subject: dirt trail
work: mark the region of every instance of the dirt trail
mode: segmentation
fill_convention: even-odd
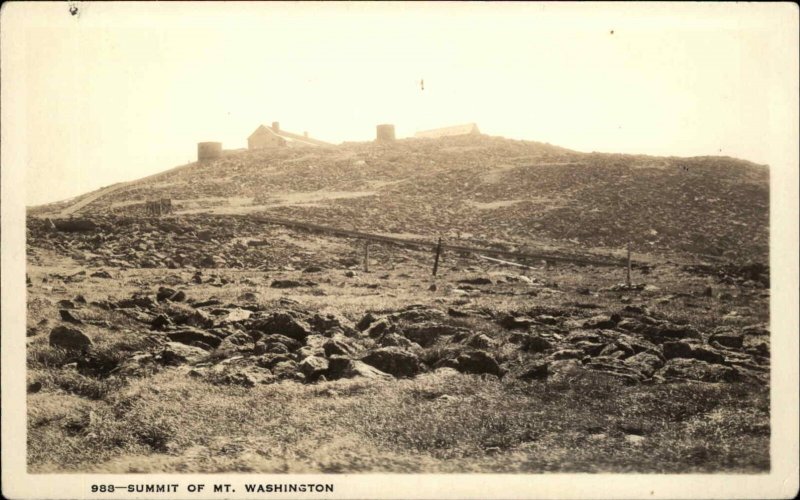
[[[112,185],[98,191],[63,209],[58,215],[64,217],[76,214],[80,210],[104,196],[111,194],[123,188],[143,182],[156,179],[170,173],[195,165],[195,163],[190,163],[185,165],[181,165],[161,172],[130,181],[123,182]]]

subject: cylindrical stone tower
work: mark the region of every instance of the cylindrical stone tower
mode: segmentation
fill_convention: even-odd
[[[376,142],[395,142],[395,130],[393,124],[381,124],[377,126],[377,131]]]
[[[198,161],[206,160],[211,159],[215,159],[221,157],[222,153],[222,143],[218,142],[199,142],[198,145]]]

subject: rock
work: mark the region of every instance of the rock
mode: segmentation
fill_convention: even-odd
[[[645,328],[641,332],[650,340],[659,343],[669,340],[676,339],[688,339],[693,338],[697,339],[701,338],[700,333],[692,327],[688,325],[661,324],[659,325],[652,325]]]
[[[599,372],[619,378],[630,384],[634,384],[649,378],[637,369],[616,358],[604,358],[598,357],[592,359],[587,363],[583,365],[584,368],[593,371]]]
[[[267,368],[272,368],[279,363],[289,361],[293,361],[291,357],[285,354],[268,353],[262,355],[255,359],[256,365]]]
[[[161,331],[165,330],[169,327],[174,325],[170,317],[165,314],[160,314],[150,323],[150,329],[153,330]]]
[[[323,268],[317,265],[313,265],[305,268],[302,272],[305,273],[316,273],[320,272],[324,269]]]
[[[378,319],[375,315],[370,312],[367,312],[356,325],[356,329],[362,332],[366,330]]]
[[[523,380],[546,380],[548,376],[548,362],[544,361],[537,361],[526,366],[516,377]]]
[[[315,380],[326,371],[328,370],[329,366],[328,360],[324,358],[316,356],[310,356],[304,358],[299,364],[299,369],[305,376],[307,380]]]
[[[640,353],[625,359],[624,363],[632,368],[637,370],[647,377],[652,377],[654,373],[662,367],[663,367],[664,363],[659,357],[654,354],[646,352],[640,352]]]
[[[66,299],[62,299],[64,300],[59,300],[57,303],[61,308],[66,309],[75,309],[76,307],[75,303],[73,301]]]
[[[418,304],[408,306],[402,310],[392,315],[392,318],[397,320],[412,323],[443,321],[446,317],[445,313],[437,309]]]
[[[555,317],[550,315],[542,314],[543,315],[538,315],[535,319],[538,323],[546,325],[554,325],[558,324],[559,320]]]
[[[328,339],[323,345],[323,349],[327,357],[334,355],[351,355],[355,353],[355,348],[351,345],[342,340]]]
[[[329,313],[324,316],[320,314],[314,314],[308,321],[312,329],[316,332],[324,335],[331,336],[336,330],[354,337],[356,333],[350,322],[346,319],[335,314]]]
[[[349,270],[344,273],[344,275],[345,277],[352,278],[356,277],[357,275],[354,271],[350,270]]]
[[[711,348],[705,346],[684,341],[677,342],[665,342],[662,346],[662,350],[663,354],[666,359],[683,358],[691,358],[722,365],[725,361],[725,356],[719,352]]]
[[[711,335],[708,342],[715,342],[722,346],[737,349],[742,349],[744,342],[744,335],[731,332],[723,332],[721,333],[716,333]]]
[[[374,367],[358,360],[354,360],[341,356],[332,356],[329,360],[328,378],[332,380],[344,378],[352,378],[361,377],[373,380],[393,380],[392,375],[385,373]]]
[[[380,346],[385,347],[389,347],[393,346],[402,348],[408,350],[421,349],[420,345],[416,343],[411,341],[404,337],[395,333],[389,333],[384,335],[380,338],[378,342]]]
[[[70,350],[85,350],[93,344],[92,340],[88,336],[78,329],[65,326],[58,326],[51,330],[49,337],[49,342],[50,346],[62,348]]]
[[[383,318],[379,320],[374,322],[369,326],[364,333],[371,338],[376,338],[380,337],[386,333],[391,331],[393,327],[392,323],[386,318]]]
[[[301,375],[303,379],[305,378],[299,370],[298,364],[295,361],[290,360],[286,361],[282,361],[277,363],[272,366],[272,373],[279,379],[298,379],[297,374]]]
[[[437,291],[437,285],[434,283],[429,286],[428,291],[434,292]]]
[[[533,319],[525,317],[521,317],[508,315],[502,318],[499,322],[500,326],[507,329],[528,329],[536,323]]]
[[[27,393],[30,394],[37,393],[41,390],[43,386],[41,382],[40,381],[36,381],[27,385]]]
[[[303,287],[307,287],[316,286],[317,284],[311,281],[301,281],[285,279],[286,280],[275,280],[270,284],[271,288],[278,288],[283,289],[290,288]]]
[[[461,284],[478,285],[491,285],[493,282],[489,278],[481,277],[476,277],[472,278],[467,278],[456,281]]]
[[[165,287],[159,287],[156,296],[156,301],[162,302],[166,300],[175,295],[177,291],[173,289]]]
[[[548,360],[552,360],[579,359],[583,358],[585,354],[583,350],[577,349],[561,349],[548,356]]]
[[[311,334],[311,327],[307,322],[295,318],[291,315],[285,312],[275,312],[269,317],[263,320],[259,320],[252,325],[252,328],[266,334],[280,334],[301,342],[304,342],[306,338]]]
[[[222,325],[237,323],[244,321],[250,318],[253,313],[249,310],[240,308],[236,308],[232,309],[223,309],[223,314],[217,316],[216,322]]]
[[[371,352],[361,358],[363,362],[395,377],[412,377],[418,373],[421,369],[419,358],[415,355],[398,347],[382,347]]]
[[[468,331],[466,329],[437,323],[424,323],[422,324],[410,325],[402,328],[402,334],[408,339],[424,347],[428,347],[434,343],[442,336],[449,336]]]
[[[619,315],[615,314],[609,315],[600,315],[589,318],[581,322],[581,327],[585,329],[613,329],[621,319]]]
[[[214,348],[219,347],[222,341],[219,337],[201,330],[195,329],[186,329],[167,333],[167,338],[173,341],[188,345],[190,345],[194,342],[202,342]]]
[[[151,375],[160,368],[155,362],[154,356],[149,353],[141,352],[137,352],[121,362],[117,367],[112,370],[111,374],[115,377],[129,378],[132,377],[145,377]],[[176,362],[175,364],[180,364]]]
[[[494,346],[495,342],[485,334],[479,334],[473,336],[469,338],[465,344],[470,347],[478,349],[488,349]]]
[[[87,319],[85,313],[83,309],[60,309],[59,313],[62,320],[72,323],[79,324],[83,323]]]
[[[252,337],[248,334],[241,331],[237,332],[227,336],[220,344],[219,349],[224,350],[244,351],[249,350],[254,347],[254,342]]]
[[[538,353],[543,352],[552,348],[552,344],[547,340],[537,335],[532,335],[528,336],[525,336],[522,341],[521,344],[522,349],[528,352]]]
[[[694,380],[709,382],[731,382],[739,380],[740,376],[738,372],[733,368],[717,364],[711,364],[701,360],[692,358],[675,358],[667,361],[663,368],[655,374],[665,379]]]
[[[584,370],[582,365],[577,359],[562,359],[549,362],[547,366],[548,374],[548,379],[553,382],[559,382],[571,379],[581,374]]]
[[[463,373],[468,373],[483,374],[483,373],[492,374],[501,377],[504,373],[494,357],[490,354],[481,350],[475,350],[459,354],[455,360],[455,364],[454,368]]]
[[[260,339],[260,343],[264,343],[267,347],[272,346],[277,344],[284,345],[288,351],[293,351],[299,349],[302,345],[300,342],[284,335],[278,334],[272,334],[264,336]]]
[[[208,356],[208,352],[198,347],[191,346],[176,342],[166,342],[159,356],[162,363],[168,365],[178,365],[186,363],[194,363],[200,361]]]

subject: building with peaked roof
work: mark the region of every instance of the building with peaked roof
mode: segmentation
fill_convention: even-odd
[[[418,131],[415,135],[416,138],[435,138],[451,136],[472,135],[479,135],[480,131],[475,123],[466,124],[423,131]]]
[[[248,138],[248,149],[252,150],[277,147],[309,147],[332,146],[332,144],[308,137],[308,132],[300,135],[281,130],[278,122],[273,122],[271,128],[261,124]]]

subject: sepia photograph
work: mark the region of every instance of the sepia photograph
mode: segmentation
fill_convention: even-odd
[[[10,2],[2,6],[3,406],[4,495],[10,498],[471,498],[598,497],[602,481],[621,481],[617,496],[789,498],[797,493],[798,7],[794,4],[703,3],[237,2]],[[18,472],[18,489],[7,489],[11,461]],[[33,480],[49,486],[30,494]]]

